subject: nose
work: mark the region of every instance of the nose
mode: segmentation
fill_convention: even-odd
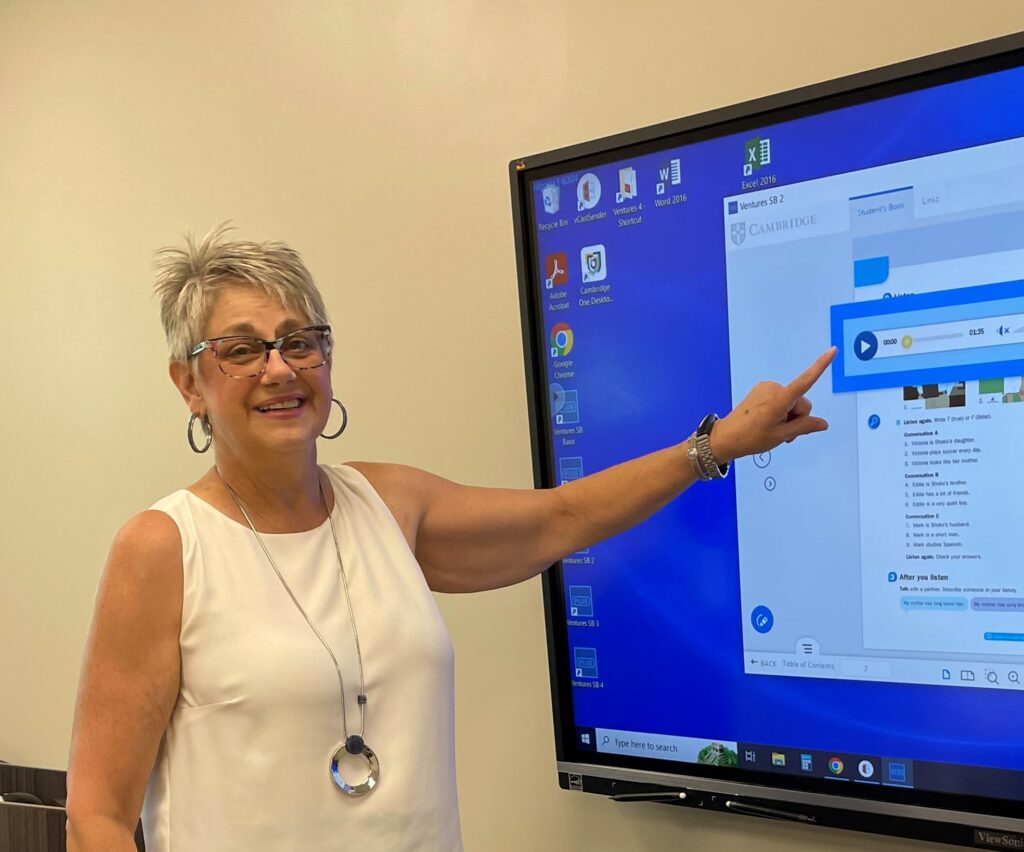
[[[266,367],[262,378],[272,383],[278,383],[290,381],[295,378],[295,373],[277,349],[272,349],[269,353],[267,360]]]

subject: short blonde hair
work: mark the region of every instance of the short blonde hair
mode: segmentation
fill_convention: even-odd
[[[154,291],[160,302],[161,319],[169,347],[171,361],[188,361],[190,348],[201,339],[206,321],[220,291],[227,286],[246,286],[280,299],[283,306],[303,312],[312,324],[327,324],[328,320],[322,297],[310,273],[298,253],[282,242],[257,242],[225,239],[232,228],[227,222],[212,229],[198,244],[192,234],[186,234],[184,247],[169,246],[158,250],[155,264],[157,273]]]

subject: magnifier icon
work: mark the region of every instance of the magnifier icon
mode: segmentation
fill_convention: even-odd
[[[602,745],[608,744],[610,741],[610,737],[606,735],[606,736],[603,737],[602,741]]]
[[[998,684],[998,677],[996,672],[991,671],[987,673],[986,677],[989,682],[994,684]]]
[[[1019,674],[1015,671],[1010,671],[1007,676],[1009,681],[1016,684],[1019,684]]]

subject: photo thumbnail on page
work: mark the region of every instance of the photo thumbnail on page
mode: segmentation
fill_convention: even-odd
[[[805,441],[736,466],[746,671],[756,673],[1015,689],[1024,677],[1024,457],[1024,307],[1024,145],[1014,140],[787,186],[782,203],[758,207],[760,192],[724,200],[733,395],[768,369],[779,376],[798,372],[809,351],[840,347],[830,373],[813,392],[816,411],[831,420],[827,441]],[[801,560],[787,559],[789,518],[798,505],[801,519]],[[728,237],[738,216],[744,217],[744,238],[738,245]],[[807,333],[780,335],[779,329],[795,327]]]

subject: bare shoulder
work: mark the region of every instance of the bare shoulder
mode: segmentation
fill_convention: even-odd
[[[111,550],[111,561],[121,561],[128,557],[137,571],[147,574],[160,573],[175,574],[174,568],[181,569],[182,547],[180,532],[176,523],[170,516],[160,510],[145,510],[132,517],[120,529],[116,535]],[[156,579],[150,576],[146,579]]]
[[[166,513],[156,510],[146,510],[132,517],[118,531],[112,543],[100,585],[98,602],[122,611],[164,609],[171,616],[176,615],[180,618],[183,576],[181,536],[176,523]]]
[[[391,511],[414,552],[418,529],[429,500],[429,496],[435,482],[441,482],[439,478],[417,468],[399,464],[357,461],[345,463],[360,473],[367,479]]]

